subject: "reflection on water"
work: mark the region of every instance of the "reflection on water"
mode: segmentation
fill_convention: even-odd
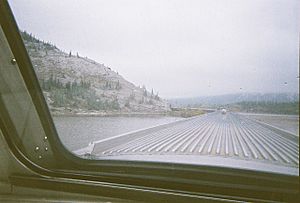
[[[103,139],[120,134],[144,128],[176,121],[182,119],[177,117],[159,117],[153,116],[155,117],[54,117],[54,121],[60,138],[63,144],[70,150],[76,150],[87,146],[89,142]]]

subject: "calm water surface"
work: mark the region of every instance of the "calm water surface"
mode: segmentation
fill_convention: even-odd
[[[154,116],[152,117],[54,117],[54,122],[56,126],[59,136],[63,144],[70,150],[76,150],[87,146],[91,141],[95,141],[107,138],[113,136],[132,131],[161,124],[172,122],[183,119],[176,117],[160,117]]]

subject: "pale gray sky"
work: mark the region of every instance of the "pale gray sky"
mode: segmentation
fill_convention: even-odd
[[[20,28],[34,34],[39,38],[53,43],[66,52],[72,50],[106,65],[117,71],[127,79],[137,85],[145,84],[148,89],[154,88],[164,98],[179,97],[188,97],[243,92],[298,92],[299,54],[300,1],[296,0],[87,0],[9,0]]]

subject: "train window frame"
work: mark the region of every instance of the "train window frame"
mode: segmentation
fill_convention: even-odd
[[[17,143],[18,137],[14,124],[2,101],[0,109],[1,114],[0,123],[0,128],[13,154],[27,167],[36,173],[38,177],[26,177],[18,175],[11,177],[12,182],[18,185],[34,185],[34,187],[50,187],[46,184],[52,181],[46,178],[52,177],[58,183],[69,185],[63,180],[67,179],[76,182],[76,186],[67,189],[94,194],[99,194],[99,188],[103,188],[105,184],[112,184],[109,190],[113,187],[118,191],[116,192],[120,197],[133,198],[128,196],[136,194],[147,195],[153,199],[153,194],[156,194],[155,198],[160,197],[164,200],[185,200],[189,199],[194,200],[201,198],[205,199],[214,200],[213,198],[227,200],[247,200],[251,201],[270,200],[293,200],[298,194],[297,188],[299,188],[298,177],[294,176],[242,169],[228,168],[217,166],[199,166],[184,164],[166,163],[139,161],[111,160],[98,160],[84,159],[76,156],[64,147],[57,133],[49,110],[27,52],[12,13],[6,0],[0,0],[0,23],[14,58],[11,62],[17,64],[20,73],[44,131],[47,137],[32,138],[35,139],[48,139],[52,152],[52,157],[47,165],[40,165],[38,159],[34,160],[27,155],[24,151],[22,143]],[[142,200],[141,196],[137,195],[136,200]],[[129,192],[124,195],[124,191]]]

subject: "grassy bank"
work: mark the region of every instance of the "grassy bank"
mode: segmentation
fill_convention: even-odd
[[[85,116],[90,117],[94,116],[95,117],[116,117],[120,116],[133,117],[145,117],[162,116],[181,117],[186,118],[204,114],[204,113],[205,112],[200,109],[196,109],[179,108],[175,109],[170,110],[172,111],[162,112],[132,112],[112,111],[104,111],[84,112],[75,112],[57,111],[53,111],[51,112],[52,116],[67,116],[71,117],[76,116],[80,117]]]
[[[204,111],[198,108],[172,108],[172,111],[168,112],[168,114],[169,116],[180,117],[186,118],[200,115],[204,114]]]
[[[298,115],[299,113],[299,102],[280,103],[266,102],[241,102],[237,103],[228,105],[227,106],[230,110],[243,112],[256,113],[260,113],[279,114],[294,115]]]

